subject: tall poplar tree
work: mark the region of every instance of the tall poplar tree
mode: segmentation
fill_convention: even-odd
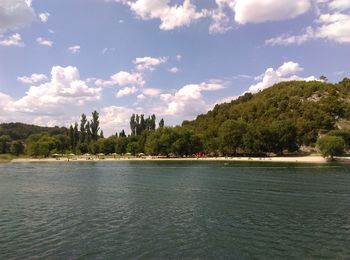
[[[82,114],[81,118],[80,129],[80,143],[84,143],[86,138],[86,127],[87,119],[85,114]]]
[[[78,128],[78,123],[75,123],[74,126],[73,133],[74,137],[74,141],[73,148],[74,149],[76,148],[79,140],[79,134],[80,136]]]
[[[98,134],[100,128],[99,125],[99,113],[97,111],[93,111],[95,112],[92,112],[92,119],[90,123],[91,134],[92,140],[96,141],[98,138],[99,137]]]
[[[132,114],[132,115],[130,119],[130,127],[131,133],[132,135],[136,135],[136,127],[135,114]]]

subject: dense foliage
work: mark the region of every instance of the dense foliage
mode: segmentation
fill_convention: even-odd
[[[336,130],[340,126],[339,122],[342,122],[342,127],[348,130],[343,130],[343,137],[347,138],[346,142],[349,142],[349,138],[345,136],[349,129],[350,109],[350,79],[345,79],[337,84],[333,84],[315,81],[311,82],[297,81],[283,82],[256,94],[247,93],[232,102],[216,105],[214,109],[206,114],[198,116],[195,121],[183,121],[183,126],[203,136],[204,145],[207,152],[215,153],[219,150],[224,153],[229,154],[237,153],[262,154],[269,152],[280,154],[284,151],[296,151],[302,146],[313,146],[316,142],[320,133],[326,133],[332,130]]]
[[[137,155],[141,154],[171,156],[190,156],[203,153],[209,156],[226,155],[252,155],[283,154],[287,152],[298,152],[301,146],[313,147],[320,136],[327,134],[326,141],[332,139],[330,143],[320,140],[318,146],[324,155],[331,156],[338,154],[337,148],[336,153],[325,152],[324,147],[331,149],[336,139],[343,141],[346,149],[350,149],[350,79],[345,79],[337,84],[295,81],[280,83],[255,95],[248,93],[231,102],[218,105],[206,114],[198,116],[195,121],[184,121],[182,126],[172,127],[165,126],[164,120],[160,119],[157,126],[156,115],[148,116],[133,114],[130,119],[130,134],[126,135],[124,129],[112,136],[105,138],[100,128],[99,113],[94,110],[89,121],[84,113],[79,121],[67,128],[52,128],[14,123],[0,125],[0,153],[9,153],[16,155],[25,154],[36,157],[41,156],[45,157],[56,154],[125,154]]]
[[[50,134],[50,135],[65,134],[67,129],[64,127],[45,127],[20,123],[3,123],[1,124],[0,125],[0,136],[7,135],[12,139],[10,140],[22,140],[22,141],[29,137],[32,134],[34,134],[46,132]]]
[[[333,161],[334,156],[339,156],[343,154],[344,153],[345,143],[343,138],[336,136],[332,136],[326,135],[328,136],[321,137],[317,142],[317,144],[324,158],[325,157],[330,157]]]

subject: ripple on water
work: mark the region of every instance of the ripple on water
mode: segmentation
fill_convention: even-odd
[[[349,168],[336,166],[300,166],[281,164],[232,164],[225,166],[220,163],[189,162],[185,163],[156,163],[107,162],[103,163],[49,164],[9,164],[0,168],[0,259],[45,258],[86,259],[123,258],[264,258],[350,258],[350,181]]]

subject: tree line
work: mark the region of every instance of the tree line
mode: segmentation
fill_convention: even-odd
[[[337,144],[336,154],[343,143],[342,150],[350,148],[350,133],[349,129],[350,115],[350,79],[345,79],[337,84],[317,82],[285,82],[276,85],[255,95],[248,93],[231,102],[218,105],[206,114],[198,116],[195,121],[184,121],[182,126],[169,127],[164,125],[164,120],[160,119],[157,125],[156,115],[133,114],[130,118],[130,134],[127,135],[124,129],[110,137],[105,138],[103,132],[100,128],[99,115],[97,111],[92,112],[90,121],[83,113],[79,125],[77,122],[68,128],[55,128],[40,132],[31,134],[24,139],[14,139],[8,134],[0,135],[0,153],[10,153],[17,155],[25,153],[30,156],[48,156],[54,154],[72,153],[77,154],[130,154],[135,155],[139,154],[171,156],[192,156],[201,152],[209,156],[263,156],[271,154],[281,155],[288,153],[298,152],[303,146],[312,147],[331,147],[328,143]],[[323,136],[327,137],[326,142],[319,139]],[[333,156],[325,151],[324,156]]]

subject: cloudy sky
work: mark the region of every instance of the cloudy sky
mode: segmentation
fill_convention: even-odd
[[[178,124],[210,109],[217,103],[228,101],[247,91],[256,92],[280,81],[292,79],[301,80],[314,80],[325,74],[331,82],[337,82],[350,74],[350,0],[120,0],[0,0],[0,122],[18,121],[43,125],[68,125],[77,120],[82,113],[89,113],[95,109],[100,112],[102,128],[108,135],[128,127],[131,113],[157,114],[158,118],[164,117],[167,124]]]

